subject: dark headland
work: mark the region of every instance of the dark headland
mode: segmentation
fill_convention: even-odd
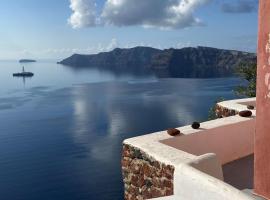
[[[104,52],[97,54],[87,55],[75,54],[57,63],[59,64],[68,65],[77,68],[81,67],[98,68],[103,70],[118,71],[122,72],[127,71],[133,71],[137,72],[150,71],[160,77],[189,78],[214,78],[235,76],[235,68],[241,64],[247,64],[256,62],[256,55],[257,54],[232,50],[228,50],[206,47],[195,47],[197,48],[190,47],[179,49],[167,49],[163,50],[147,47],[133,47],[135,48],[123,49],[117,48],[109,52]]]
[[[36,60],[30,59],[22,59],[18,61],[20,62],[18,63],[25,63],[36,62]]]

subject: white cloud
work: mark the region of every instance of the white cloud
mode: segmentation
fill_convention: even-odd
[[[179,49],[187,47],[192,47],[192,43],[189,41],[185,42],[180,42],[178,43],[173,47]]]
[[[25,49],[21,51],[18,53],[22,56],[28,56],[32,57],[33,55],[34,54],[30,51]]]
[[[258,5],[258,1],[256,0],[237,0],[233,2],[223,2],[221,6],[222,11],[226,13],[248,13],[256,11]]]
[[[115,38],[114,37],[106,48],[107,51],[110,51],[118,47],[119,46],[118,43],[117,39]]]
[[[105,52],[110,51],[120,46],[117,39],[115,38],[113,38],[106,43],[101,43],[93,45],[94,44],[87,46],[89,47],[85,47],[61,48],[52,48],[40,50],[41,54],[45,54],[48,57],[53,56],[51,57],[55,57],[55,55],[62,56],[68,56],[73,53],[86,54],[95,54],[101,52]],[[24,51],[21,52],[21,54],[26,55],[28,54],[32,56],[33,52],[24,50]]]
[[[166,1],[162,0],[107,0],[104,9],[102,13],[102,17],[108,25],[109,24],[119,26],[142,25],[146,27],[173,28],[185,28],[185,27],[201,25],[201,20],[193,16],[195,10],[199,7],[210,1],[211,0],[170,0]]]
[[[69,24],[74,28],[81,28],[87,26],[95,26],[96,24],[96,5],[94,0],[70,0],[70,7],[73,12],[71,16],[68,20]]]
[[[129,26],[137,25],[147,27],[155,27],[165,29],[179,29],[194,26],[198,26],[203,24],[201,20],[194,16],[194,12],[200,7],[210,2],[212,0],[107,0],[101,10],[101,14],[97,15],[95,0],[71,0],[71,8],[73,13],[69,20],[70,24],[75,28],[86,27],[90,27],[98,25]]]
[[[162,45],[158,43],[154,44],[155,43],[149,43],[137,41],[138,42],[120,43],[117,38],[111,38],[113,39],[106,41],[108,42],[94,44],[90,44],[86,46],[82,47],[83,46],[67,47],[51,48],[45,49],[33,50],[27,49],[29,50],[21,50],[17,52],[16,51],[16,55],[20,57],[39,58],[42,56],[44,58],[57,58],[61,59],[64,57],[70,56],[70,54],[78,53],[79,54],[96,54],[102,52],[108,52],[113,50],[116,48],[131,48],[139,46],[143,46],[155,48],[159,49],[178,48],[188,47],[192,46],[192,43],[188,41],[176,42],[174,44],[168,45]]]

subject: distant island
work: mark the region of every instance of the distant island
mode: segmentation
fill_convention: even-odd
[[[18,61],[20,62],[18,63],[25,63],[36,62],[36,60],[30,59],[22,59]]]
[[[256,62],[256,55],[257,54],[232,50],[227,50],[208,47],[199,47],[194,48],[190,47],[179,49],[167,49],[163,50],[147,47],[137,47],[126,49],[117,48],[109,52],[103,52],[98,54],[86,55],[75,54],[57,63],[77,68],[82,67],[89,67],[118,72],[132,71],[138,73],[142,73],[145,71],[150,71],[159,77],[188,78],[214,78],[235,76],[235,68],[241,64],[253,63]]]

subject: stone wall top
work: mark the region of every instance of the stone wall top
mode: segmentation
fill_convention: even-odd
[[[226,193],[236,197],[240,200],[243,199],[252,199],[233,187],[225,183],[221,180],[205,170],[200,170],[200,168],[194,168],[195,165],[200,166],[200,162],[204,166],[208,165],[207,159],[202,159],[201,156],[197,156],[161,143],[161,141],[168,139],[173,139],[174,137],[167,134],[167,130],[154,133],[127,139],[122,143],[128,146],[139,150],[144,153],[150,158],[166,165],[172,166],[174,169],[173,185],[174,183],[174,195],[181,195],[177,197],[185,195],[189,195],[188,193],[192,193],[191,188],[195,191],[201,192],[205,191],[203,195],[207,195],[207,190],[211,198],[210,190],[214,189],[216,196],[212,198],[213,200],[218,199],[219,195],[224,195],[224,191],[228,191]],[[253,116],[250,118],[241,117],[238,115],[205,122],[201,123],[201,129],[193,129],[190,125],[177,128],[183,135],[196,134],[203,134],[205,130],[208,130],[239,123],[254,119],[256,111],[252,109]],[[247,99],[243,99],[223,102],[219,103],[220,105],[240,111],[247,109],[247,104],[256,100],[255,98],[251,98]],[[211,156],[211,159],[208,158],[208,160],[214,163],[217,163],[215,156]],[[192,196],[188,196],[190,200],[197,199],[190,194]],[[210,169],[213,171],[218,171],[218,165],[215,169]],[[228,198],[221,198],[230,200],[230,195]],[[178,183],[186,184],[184,185],[179,185]],[[185,137],[183,136],[175,136],[178,137]],[[184,179],[187,182],[183,183]],[[189,188],[189,191],[184,191]]]

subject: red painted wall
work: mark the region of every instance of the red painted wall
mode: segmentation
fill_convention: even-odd
[[[254,189],[257,194],[265,197],[270,199],[270,0],[260,0],[259,13],[259,29],[258,52],[258,66],[257,89],[257,107],[256,123],[255,144],[255,166]]]

